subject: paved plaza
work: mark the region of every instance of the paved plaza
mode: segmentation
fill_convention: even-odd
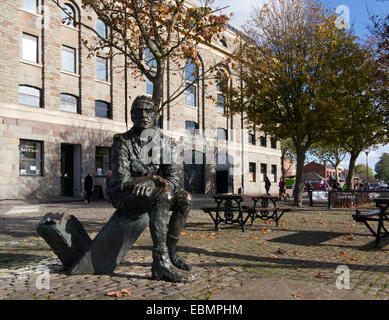
[[[295,208],[284,215],[278,227],[272,222],[268,223],[258,220],[243,233],[238,225],[220,225],[219,231],[215,231],[213,223],[209,216],[200,210],[200,206],[209,206],[213,202],[209,197],[195,199],[195,205],[179,243],[179,253],[193,265],[194,280],[187,283],[171,283],[151,280],[152,243],[148,227],[143,233],[113,275],[94,275],[66,276],[58,259],[43,239],[38,236],[35,229],[42,217],[49,212],[66,212],[75,216],[81,221],[92,239],[102,228],[114,211],[110,204],[102,201],[87,205],[82,202],[42,203],[20,203],[0,201],[0,299],[73,299],[77,300],[104,299],[142,299],[171,300],[242,299],[246,300],[269,299],[389,299],[389,248],[384,240],[379,248],[374,248],[374,239],[365,226],[354,222],[351,216],[355,211],[349,209],[328,211],[325,206]],[[338,290],[336,284],[338,277],[345,273],[337,273],[338,266],[348,266],[350,281],[349,289]],[[49,288],[36,286],[43,266],[49,269]]]

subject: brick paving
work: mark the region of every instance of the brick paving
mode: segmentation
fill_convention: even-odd
[[[356,223],[351,218],[352,210],[328,210],[324,207],[294,209],[284,215],[278,228],[274,222],[268,223],[258,220],[243,233],[238,225],[228,226],[221,223],[219,231],[215,231],[210,217],[198,209],[206,200],[196,202],[179,244],[179,253],[194,265],[192,272],[196,279],[188,283],[177,284],[150,280],[152,243],[148,227],[112,275],[94,275],[68,276],[63,272],[61,264],[47,244],[36,234],[35,229],[42,217],[49,212],[66,212],[74,215],[81,221],[92,238],[97,234],[114,211],[108,203],[99,202],[88,206],[81,203],[40,204],[28,211],[23,209],[19,214],[11,205],[5,206],[0,204],[0,299],[118,299],[107,294],[111,292],[122,292],[120,299],[160,299],[171,300],[194,299],[207,299],[226,290],[245,286],[258,279],[283,279],[304,281],[313,286],[320,283],[333,291],[338,275],[335,271],[339,265],[346,265],[350,269],[351,291],[372,299],[389,299],[389,250],[384,240],[379,248],[374,248],[374,241],[364,225]],[[39,274],[39,266],[47,266],[50,271],[50,289],[37,289],[35,283]]]

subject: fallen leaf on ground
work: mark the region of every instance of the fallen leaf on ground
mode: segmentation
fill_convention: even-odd
[[[279,257],[277,256],[272,254],[272,255],[269,256],[269,258],[276,259]]]
[[[324,278],[325,276],[322,272],[318,272],[315,276],[317,278]]]
[[[297,251],[292,252],[294,253],[294,255],[301,257],[302,255]]]
[[[185,232],[181,232],[181,233],[179,234],[183,236],[187,234]]]
[[[339,251],[338,256],[346,256],[348,255],[344,252],[340,252]]]
[[[252,237],[251,240],[259,240],[259,238],[257,237]]]
[[[349,235],[345,237],[345,240],[350,241],[354,240],[355,239],[354,235]]]
[[[109,292],[108,291],[107,296],[120,298],[121,297],[129,296],[133,295],[133,292],[131,290],[127,289],[122,289],[121,291],[117,291]]]
[[[303,295],[299,294],[293,294],[291,295],[295,298],[303,298]]]
[[[283,255],[287,255],[287,251],[281,248],[278,248],[277,252],[275,253]]]

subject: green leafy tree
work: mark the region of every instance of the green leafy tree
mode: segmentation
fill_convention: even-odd
[[[321,145],[314,146],[312,150],[311,151],[312,155],[316,157],[320,162],[326,161],[330,163],[335,169],[336,175],[336,181],[339,182],[339,174],[338,169],[340,164],[344,159],[347,153],[338,146],[336,144],[332,143],[334,141],[325,141],[325,139]]]
[[[338,105],[342,95],[339,89],[339,84],[345,64],[350,64],[356,47],[355,38],[351,33],[336,27],[336,17],[334,13],[324,9],[320,2],[307,0],[277,0],[259,10],[255,9],[252,14],[251,19],[245,28],[246,36],[242,38],[241,48],[234,58],[240,62],[233,67],[241,73],[243,86],[239,89],[225,87],[230,113],[243,112],[248,123],[255,125],[262,131],[279,139],[292,139],[296,154],[296,166],[295,205],[302,207],[303,171],[306,154],[315,142],[321,141],[333,124],[340,117]]]
[[[369,167],[368,170],[368,176],[367,178],[366,165],[364,164],[359,164],[355,166],[355,174],[360,176],[359,177],[365,182],[375,182],[376,180],[374,176],[374,174],[373,169]]]
[[[387,184],[389,181],[389,154],[387,153],[383,153],[376,165],[375,167],[375,171],[376,173],[375,178],[380,181],[385,181]]]

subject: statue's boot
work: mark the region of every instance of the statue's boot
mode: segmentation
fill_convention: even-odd
[[[169,224],[167,239],[167,244],[169,256],[170,260],[175,267],[189,272],[193,267],[181,257],[177,253],[177,244],[180,238],[180,234],[184,227],[190,212],[190,208],[192,204],[192,199],[190,194],[182,189],[177,195],[173,205],[173,213],[170,219]]]
[[[161,194],[150,214],[150,220],[149,225],[154,247],[153,252],[152,275],[152,279],[157,280],[163,280],[171,282],[181,282],[189,280],[181,274],[175,271],[168,256],[166,244],[167,239],[167,223],[168,215],[171,204],[172,196],[169,191],[166,191]]]

